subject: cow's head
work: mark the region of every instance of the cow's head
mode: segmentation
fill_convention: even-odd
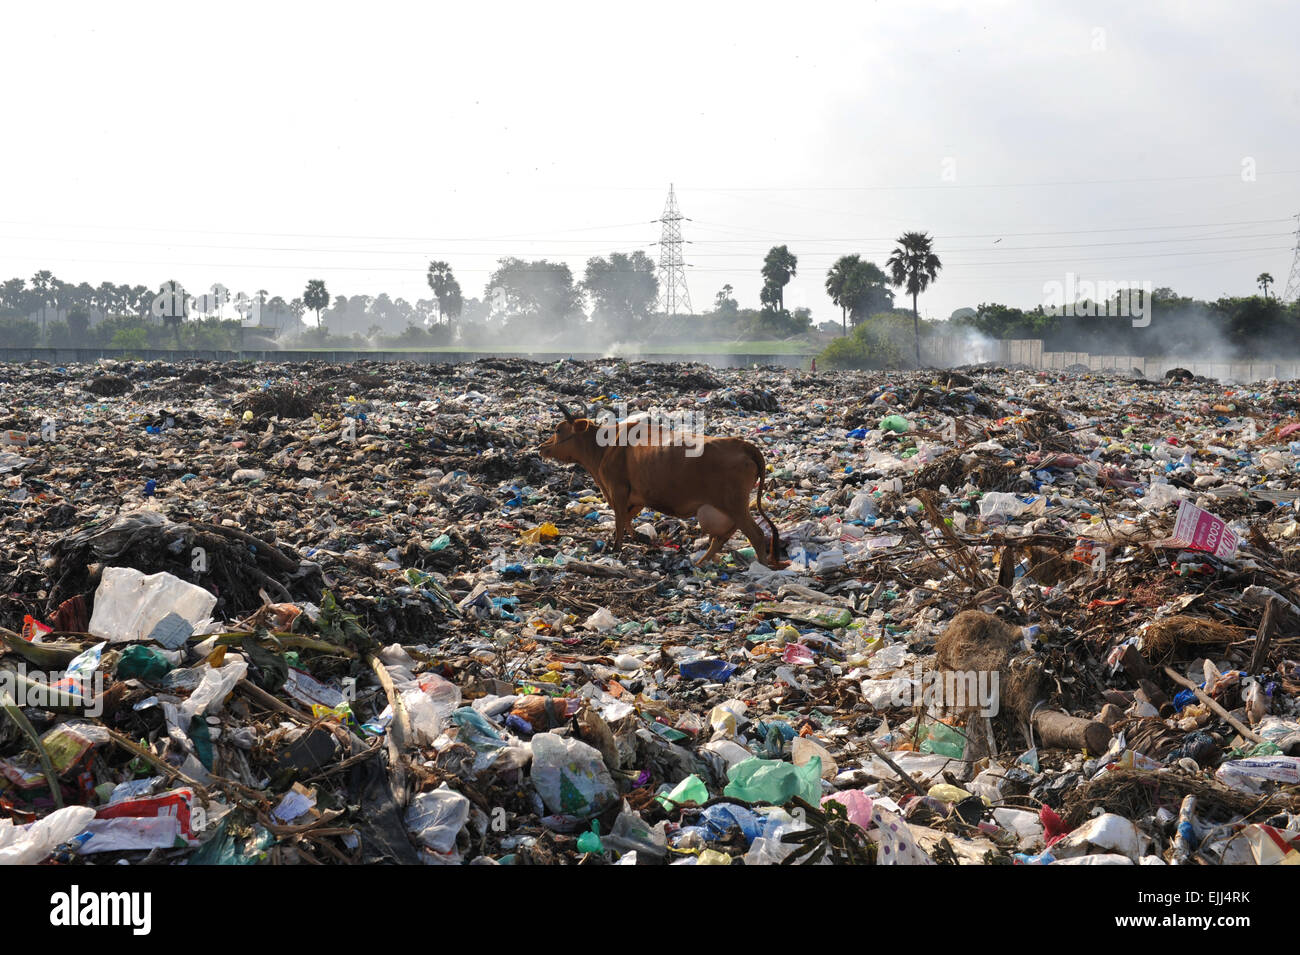
[[[559,409],[564,416],[564,420],[558,425],[555,431],[538,449],[542,458],[569,463],[581,461],[580,451],[587,447],[596,445],[596,433],[599,426],[597,422],[587,417],[579,417],[562,404],[558,404]]]

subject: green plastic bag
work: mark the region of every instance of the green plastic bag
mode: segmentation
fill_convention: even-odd
[[[230,830],[231,818],[223,818],[213,834],[187,861],[186,865],[259,865],[266,861],[268,851],[277,841],[272,833],[260,825],[253,825],[251,835],[240,837]]]
[[[657,800],[666,810],[670,810],[681,804],[692,802],[698,805],[703,805],[710,797],[706,786],[697,775],[693,774],[683,779],[671,792],[657,796]]]
[[[821,780],[822,765],[820,757],[814,756],[802,767],[778,760],[750,758],[731,768],[728,775],[729,781],[724,790],[724,795],[750,802],[766,802],[781,805],[798,796],[813,805],[818,805],[821,797]]]
[[[141,644],[133,644],[121,653],[115,669],[115,676],[117,680],[142,679],[149,681],[157,681],[173,669],[173,665],[161,652]]]
[[[927,737],[921,744],[921,752],[941,755],[955,759],[961,759],[965,751],[966,737],[960,730],[940,722],[929,724]]]
[[[899,433],[907,433],[910,429],[910,424],[904,417],[895,414],[884,417],[879,423],[879,427],[884,430]]]

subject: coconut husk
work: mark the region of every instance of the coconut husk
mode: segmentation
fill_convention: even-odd
[[[1148,628],[1143,638],[1143,653],[1150,660],[1165,660],[1185,647],[1196,647],[1199,654],[1204,647],[1224,647],[1242,638],[1247,631],[1209,619],[1185,615],[1177,615],[1154,622]]]
[[[948,671],[978,671],[997,672],[999,676],[1000,709],[1027,718],[1040,696],[1042,676],[1037,659],[1023,650],[1021,629],[993,615],[976,610],[966,610],[954,617],[936,643],[936,665],[938,669]]]

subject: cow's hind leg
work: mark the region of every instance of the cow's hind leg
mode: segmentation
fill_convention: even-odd
[[[755,551],[756,558],[765,565],[774,569],[781,569],[789,564],[780,561],[779,554],[774,561],[771,553],[772,545],[771,539],[753,518],[750,512],[747,500],[741,504],[741,509],[734,514],[735,523],[741,531],[749,540]]]
[[[695,562],[695,566],[700,566],[707,563],[715,558],[722,548],[726,541],[726,538],[715,536],[711,538],[710,548]]]
[[[697,566],[713,559],[736,530],[736,526],[730,517],[724,512],[712,506],[705,504],[695,514],[702,529],[712,537],[711,545],[703,557],[697,562]]]

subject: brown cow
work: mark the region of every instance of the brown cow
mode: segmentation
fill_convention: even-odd
[[[615,426],[576,416],[561,404],[565,419],[538,450],[545,459],[580,464],[592,476],[615,515],[614,549],[619,548],[634,516],[645,507],[676,517],[694,517],[713,540],[698,564],[712,559],[739,528],[749,540],[760,560],[772,569],[788,566],[780,561],[781,542],[775,525],[762,510],[762,495],[765,482],[765,463],[761,450],[744,439],[677,434],[655,425],[633,429],[625,422]],[[768,538],[749,512],[749,494],[757,483],[757,512],[772,532]]]

